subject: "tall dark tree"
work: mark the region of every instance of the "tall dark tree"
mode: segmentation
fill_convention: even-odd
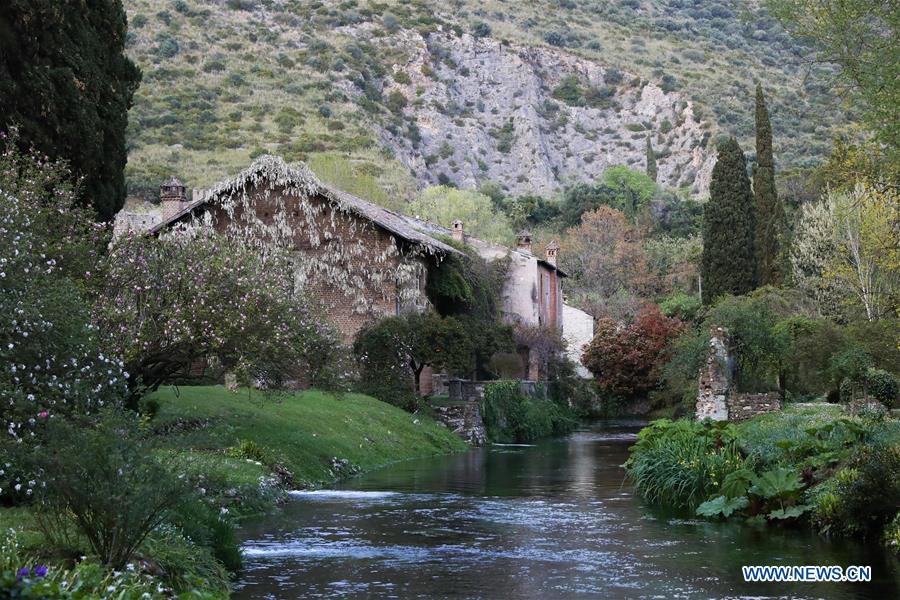
[[[126,16],[120,0],[4,0],[0,5],[0,128],[19,127],[19,144],[37,149],[51,157],[68,161],[74,174],[83,178],[82,200],[95,208],[101,218],[109,220],[122,205],[125,197],[124,170],[127,158],[125,144],[127,113],[141,77],[140,71],[125,55]]]
[[[759,285],[780,285],[785,275],[784,238],[787,227],[784,208],[777,195],[774,172],[774,164],[771,123],[761,84],[757,84],[755,115],[757,159],[753,169],[753,190],[756,208],[756,234],[757,276]]]
[[[704,303],[711,304],[721,295],[729,294],[740,295],[753,290],[756,286],[755,224],[756,212],[744,154],[734,137],[719,144],[717,162],[713,169],[710,187],[710,199],[704,210],[703,247],[701,270]]]
[[[657,179],[657,166],[656,155],[652,145],[651,137],[649,134],[646,139],[646,175],[655,182]]]

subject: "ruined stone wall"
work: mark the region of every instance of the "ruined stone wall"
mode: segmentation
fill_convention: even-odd
[[[730,341],[727,330],[720,327],[711,329],[706,363],[701,369],[699,377],[698,394],[696,405],[696,420],[710,419],[717,421],[742,421],[764,413],[782,410],[782,399],[779,392],[754,393],[740,393],[735,389],[734,380],[735,371],[733,358],[730,351]]]
[[[706,363],[701,369],[699,377],[698,394],[696,406],[696,420],[710,419],[718,421],[728,419],[727,396],[730,390],[732,378],[728,347],[729,340],[726,331],[722,328],[714,328],[710,333]]]
[[[728,421],[738,422],[746,420],[761,414],[782,410],[782,399],[779,392],[754,393],[738,393],[734,392],[729,394],[727,399],[728,415]]]

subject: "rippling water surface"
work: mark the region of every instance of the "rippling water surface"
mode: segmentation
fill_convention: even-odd
[[[294,493],[283,511],[242,528],[245,570],[236,588],[235,598],[432,597],[471,598],[860,598],[876,600],[900,598],[900,566],[873,543],[868,547],[853,542],[830,542],[801,530],[757,529],[736,524],[717,524],[654,510],[639,501],[623,478],[622,465],[639,426],[635,422],[602,423],[564,438],[533,445],[494,446],[455,456],[404,462],[348,482],[334,489]],[[739,573],[741,564],[827,565],[872,565],[876,582],[865,584],[744,584]]]

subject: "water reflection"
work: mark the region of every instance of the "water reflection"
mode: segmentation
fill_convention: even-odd
[[[502,446],[476,450],[462,455],[401,463],[329,490],[295,493],[292,501],[278,514],[244,528],[246,571],[237,587],[235,598],[392,597],[528,598],[694,598],[698,597],[811,598],[900,598],[897,562],[879,549],[846,542],[832,543],[802,531],[762,530],[731,524],[716,524],[645,507],[632,494],[621,468],[638,427],[636,423],[613,423],[577,432],[569,437],[531,446]],[[870,584],[744,584],[740,579],[741,564],[870,564],[878,581]]]

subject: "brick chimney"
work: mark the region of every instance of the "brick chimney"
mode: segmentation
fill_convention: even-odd
[[[518,250],[529,253],[529,255],[532,251],[532,240],[531,233],[524,229],[517,234],[517,246]]]
[[[169,220],[173,216],[182,210],[187,205],[186,188],[184,184],[176,178],[172,177],[160,186],[160,202],[162,209],[162,217],[164,222]]]
[[[464,229],[462,220],[457,219],[452,222],[451,225],[452,236],[455,241],[464,242]]]
[[[557,256],[559,248],[560,248],[556,241],[551,241],[545,248],[546,261],[554,266],[558,265],[557,264]]]

